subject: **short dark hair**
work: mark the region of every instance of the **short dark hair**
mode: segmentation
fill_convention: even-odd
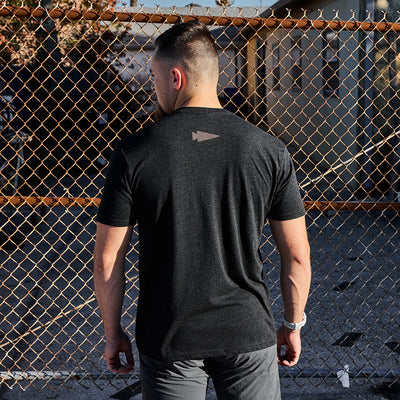
[[[202,23],[196,20],[185,22],[173,26],[159,36],[155,39],[156,53],[156,58],[159,58],[180,63],[188,63],[198,57],[205,58],[211,58],[218,59],[218,55],[215,46],[215,42],[205,24]]]

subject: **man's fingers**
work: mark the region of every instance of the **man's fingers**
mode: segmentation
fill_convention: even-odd
[[[111,372],[116,373],[118,373],[118,369],[120,368],[120,365],[112,363],[107,363],[108,368]]]
[[[126,364],[122,363],[119,355],[117,355],[107,360],[107,364],[110,371],[114,373],[121,374],[132,372],[134,367],[134,360],[133,355],[131,351],[127,351],[123,354],[125,354],[126,360]]]
[[[118,374],[125,374],[129,373],[133,371],[133,366],[125,365],[121,365],[116,372]]]
[[[296,365],[299,359],[299,354],[288,346],[289,345],[285,345],[281,346],[278,346],[277,356],[278,360],[278,364],[282,366],[289,367]]]
[[[119,357],[120,356],[113,356],[115,357],[111,357],[107,359],[106,358],[107,365],[110,371],[116,373],[121,364]]]
[[[284,367],[292,367],[297,364],[297,361],[291,361],[283,359],[284,360],[280,359],[282,360],[278,360],[278,364]]]
[[[118,362],[115,361],[117,360],[110,361],[107,363],[110,371],[117,374],[123,374],[128,373],[133,371],[133,366],[135,365],[127,363],[126,365],[122,364],[118,358]]]
[[[282,359],[282,358],[278,360],[278,364],[285,367],[291,367],[297,364],[297,361],[293,360]]]

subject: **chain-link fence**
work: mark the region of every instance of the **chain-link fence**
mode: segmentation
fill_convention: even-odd
[[[400,347],[399,288],[400,273],[399,230],[400,191],[399,176],[399,104],[398,89],[400,24],[385,13],[377,23],[369,17],[360,22],[361,9],[341,21],[336,13],[270,10],[260,16],[256,9],[220,8],[145,9],[101,10],[91,5],[88,9],[34,8],[3,5],[0,9],[0,241],[0,302],[0,376],[8,386],[58,387],[68,379],[90,378],[97,386],[117,385],[121,378],[107,373],[103,358],[103,330],[94,296],[91,276],[96,214],[108,159],[117,140],[152,122],[155,107],[150,78],[150,62],[156,36],[174,23],[197,18],[208,24],[219,48],[221,76],[218,89],[222,105],[263,128],[267,126],[287,144],[294,160],[306,207],[312,253],[313,281],[307,310],[309,322],[303,330],[303,356],[297,368],[281,371],[282,384],[301,377],[316,385],[314,378],[332,378],[348,364],[351,379],[398,380]],[[138,239],[135,234],[127,264],[127,291],[122,320],[130,333],[134,333],[138,288]],[[277,322],[282,320],[282,304],[279,289],[279,258],[266,225],[261,249],[265,259],[265,278],[271,290]]]

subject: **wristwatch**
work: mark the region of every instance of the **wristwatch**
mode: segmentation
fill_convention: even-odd
[[[306,313],[303,313],[303,318],[301,322],[297,323],[292,323],[286,320],[285,316],[283,322],[283,323],[288,329],[295,330],[299,329],[305,325],[307,320]]]

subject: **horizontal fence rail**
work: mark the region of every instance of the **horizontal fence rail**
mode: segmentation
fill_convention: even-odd
[[[0,244],[0,381],[9,387],[57,389],[71,379],[78,381],[89,380],[101,389],[111,385],[119,389],[140,378],[138,368],[130,378],[110,374],[103,359],[104,333],[93,292],[92,263],[96,218],[109,157],[120,139],[155,121],[156,100],[152,88],[150,66],[156,37],[173,24],[196,19],[207,24],[216,42],[220,63],[219,98],[222,106],[276,136],[286,144],[293,159],[305,207],[312,255],[313,279],[307,311],[309,321],[303,329],[303,353],[297,368],[280,370],[283,385],[296,384],[325,385],[327,379],[340,383],[336,374],[347,366],[351,383],[393,382],[399,379],[400,330],[399,297],[400,162],[399,131],[400,21],[396,12],[356,9],[342,17],[338,11],[234,8],[102,8],[96,3],[89,3],[87,8],[68,7],[61,1],[55,8],[43,8],[27,0],[25,6],[7,2],[0,7]],[[126,264],[126,294],[121,321],[133,339],[139,289],[138,272],[139,246],[136,226]],[[279,282],[279,257],[267,222],[260,245],[264,266],[264,278],[270,290],[277,324],[283,319]]]
[[[373,21],[364,21],[318,20],[311,20],[306,17],[302,19],[282,18],[252,18],[219,16],[203,15],[199,16],[193,15],[183,15],[155,13],[116,11],[109,9],[102,11],[59,8],[48,9],[41,7],[34,7],[36,8],[3,5],[0,9],[0,16],[8,17],[15,16],[19,18],[46,18],[61,19],[66,18],[71,21],[78,20],[97,21],[97,20],[113,22],[160,23],[174,24],[193,20],[197,20],[207,25],[211,25],[243,27],[244,26],[259,29],[265,27],[274,29],[280,27],[290,29],[296,28],[301,29],[308,29],[313,28],[319,30],[324,29],[337,30],[390,32],[400,32],[400,23],[396,22],[381,21],[377,22]]]
[[[42,205],[52,207],[56,206],[69,207],[99,207],[101,199],[99,198],[82,198],[60,197],[38,197],[8,196],[0,196],[0,205],[4,205],[9,204],[15,206],[28,205],[34,207]],[[354,202],[356,201],[346,202],[318,201],[304,201],[304,207],[308,210],[321,210],[319,211],[333,210],[337,211],[344,210],[354,211],[358,210],[367,211],[400,211],[400,203],[396,202]]]

